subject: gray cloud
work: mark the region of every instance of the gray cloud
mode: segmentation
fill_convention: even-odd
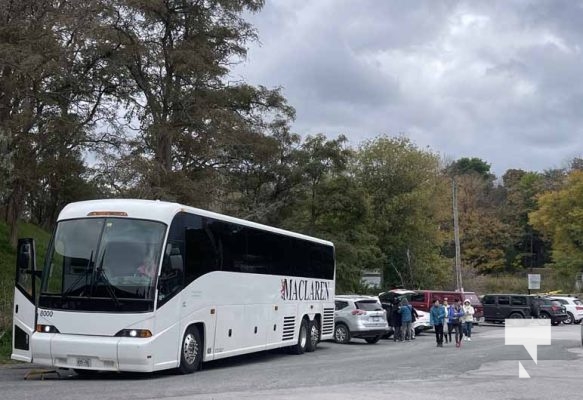
[[[344,132],[354,144],[380,134],[406,134],[421,147],[427,146],[448,157],[478,156],[491,163],[496,174],[501,175],[509,168],[537,170],[563,166],[583,149],[583,115],[580,111],[583,101],[583,88],[580,77],[583,66],[583,7],[577,1],[475,1],[269,0],[263,10],[249,19],[257,27],[262,45],[250,47],[247,61],[234,71],[252,83],[283,87],[285,95],[298,112],[294,130],[302,135],[323,132],[331,136]]]

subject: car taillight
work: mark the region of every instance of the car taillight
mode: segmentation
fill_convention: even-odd
[[[352,315],[366,315],[366,311],[360,309],[356,309],[352,311]]]
[[[583,310],[583,306],[576,306],[576,310],[580,311]]]

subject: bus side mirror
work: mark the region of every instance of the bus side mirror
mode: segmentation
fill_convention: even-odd
[[[32,274],[36,270],[35,245],[34,239],[30,238],[18,239],[17,250],[17,267],[19,271],[25,272]]]

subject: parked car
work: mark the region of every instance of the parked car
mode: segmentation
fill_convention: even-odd
[[[413,328],[416,336],[417,335],[426,330],[432,329],[430,322],[430,313],[418,310],[415,310],[418,316],[413,323]],[[390,324],[390,319],[388,319],[389,323],[389,331],[387,335],[383,336],[385,338],[390,338],[394,333],[394,328]],[[386,311],[389,312],[391,311]]]
[[[425,312],[420,310],[416,310],[418,315],[418,317],[414,323],[413,322],[413,326],[415,333],[415,335],[419,335],[422,331],[428,330],[432,328],[430,322],[430,316],[429,312]]]
[[[568,318],[568,315],[566,309],[560,302],[546,298],[538,299],[541,301],[540,318],[551,318],[551,325],[559,325],[563,321]]]
[[[335,323],[334,338],[337,343],[347,343],[353,338],[362,338],[369,344],[377,343],[381,337],[387,334],[389,330],[385,311],[377,297],[370,296],[350,295],[339,295],[335,297]]]
[[[511,319],[532,318],[531,308],[533,301],[539,301],[540,305],[540,318],[550,318],[552,325],[557,325],[562,321],[568,317],[565,308],[559,303],[546,298],[540,298],[534,295],[514,294],[488,294],[483,296],[482,301],[484,312],[484,320],[487,322],[501,323],[506,319]]]
[[[563,324],[580,324],[583,319],[583,303],[579,298],[571,296],[549,296],[548,298],[559,302],[565,307],[568,317],[567,319],[563,320]]]
[[[417,310],[428,312],[436,299],[440,302],[447,298],[451,305],[455,299],[459,299],[462,303],[466,300],[470,300],[470,304],[475,308],[474,321],[479,322],[483,316],[483,306],[475,292],[465,292],[426,290],[416,290],[394,289],[379,294],[379,298],[384,309],[388,310],[396,297],[406,297],[410,304]]]

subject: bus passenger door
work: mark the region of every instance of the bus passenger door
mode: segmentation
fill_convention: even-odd
[[[35,244],[34,239],[18,239],[16,270],[16,283],[14,293],[13,326],[12,359],[27,362],[32,362],[32,351],[30,343],[30,339],[35,329],[36,319],[36,304],[35,306],[36,292],[35,281],[36,277]]]

